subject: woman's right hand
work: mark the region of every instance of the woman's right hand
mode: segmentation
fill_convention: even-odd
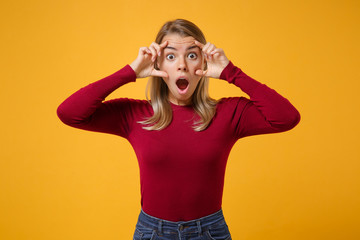
[[[155,61],[157,57],[161,55],[161,53],[162,49],[166,47],[168,43],[167,41],[166,41],[161,44],[160,45],[154,42],[149,46],[151,47],[142,47],[140,48],[138,56],[135,61],[130,64],[130,65],[135,72],[138,79],[139,78],[144,78],[149,76],[168,77],[168,75],[166,72],[155,69]]]

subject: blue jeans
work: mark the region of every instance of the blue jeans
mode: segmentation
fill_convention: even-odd
[[[220,210],[212,214],[195,220],[174,222],[160,219],[146,214],[142,209],[139,215],[134,235],[133,240],[231,240],[231,236],[223,215],[222,208]]]

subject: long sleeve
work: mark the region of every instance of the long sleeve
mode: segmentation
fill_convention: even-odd
[[[237,67],[230,61],[221,74],[220,78],[238,86],[242,91],[249,95],[250,100],[243,104],[238,104],[239,107],[235,110],[234,117],[236,128],[236,134],[238,138],[253,135],[271,133],[281,132],[289,130],[295,127],[300,122],[300,114],[298,111],[289,101],[274,90],[250,77],[244,73],[241,69]]]
[[[86,130],[109,133],[122,136],[126,136],[127,132],[126,110],[127,106],[126,101],[121,101],[118,99],[103,102],[108,95],[121,86],[127,83],[136,81],[136,75],[132,68],[128,65],[114,73],[102,79],[88,85],[75,92],[63,102],[60,105],[57,109],[57,114],[62,122],[70,126]]]

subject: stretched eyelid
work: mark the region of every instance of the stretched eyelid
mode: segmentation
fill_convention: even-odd
[[[193,54],[194,54],[196,59],[198,56],[198,54],[194,52],[190,52],[189,54],[188,52],[188,56],[187,54],[188,58],[190,54]]]
[[[172,57],[175,58],[175,55],[171,53],[167,54],[166,55],[166,59],[170,60],[174,60],[172,59],[167,58],[170,56],[174,56]]]

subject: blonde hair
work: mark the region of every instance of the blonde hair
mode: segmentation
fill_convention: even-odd
[[[138,122],[144,125],[142,129],[151,130],[161,130],[167,127],[172,122],[172,111],[170,103],[168,99],[168,93],[169,91],[167,85],[161,77],[151,77],[146,88],[146,98],[153,108],[154,115],[145,120]],[[208,93],[209,78],[203,76],[200,80],[192,96],[192,104],[193,108],[200,118],[200,120],[194,122],[193,127],[194,131],[201,131],[207,128],[215,114],[217,101],[211,98]],[[180,19],[166,22],[162,27],[158,33],[155,42],[160,44],[165,36],[168,34],[176,33],[184,37],[189,36],[206,45],[206,40],[201,30],[194,24],[188,20]],[[149,91],[151,101],[149,101],[148,95]]]

